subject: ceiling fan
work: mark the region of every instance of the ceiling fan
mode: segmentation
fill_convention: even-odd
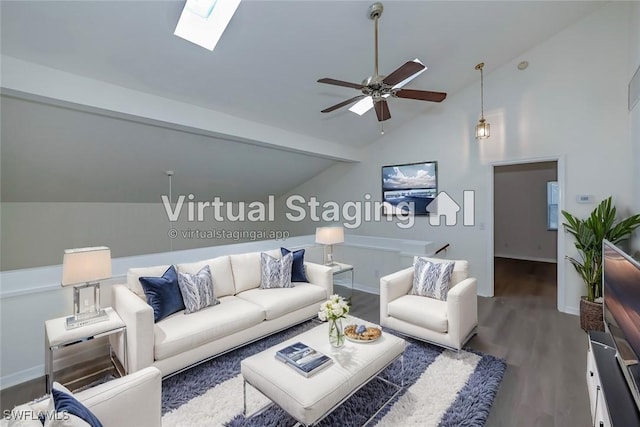
[[[426,70],[425,66],[417,59],[407,62],[387,76],[380,75],[378,71],[378,22],[383,10],[383,3],[377,2],[368,7],[369,16],[374,22],[375,52],[375,62],[374,75],[367,78],[359,84],[328,78],[319,79],[318,82],[361,90],[362,94],[349,99],[322,110],[322,113],[328,113],[345,106],[358,102],[349,109],[361,115],[371,108],[375,108],[378,121],[387,121],[391,116],[386,98],[391,97],[403,98],[434,102],[442,102],[446,97],[447,93],[418,90],[402,89],[403,86]]]

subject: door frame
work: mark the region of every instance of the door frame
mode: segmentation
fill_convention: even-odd
[[[494,230],[495,215],[494,208],[494,184],[495,168],[501,166],[525,164],[555,161],[557,164],[557,177],[559,194],[558,205],[558,213],[565,209],[565,158],[562,154],[557,156],[541,157],[508,160],[491,162],[490,167],[488,194],[489,198],[488,209],[489,214],[488,229],[489,234],[487,252],[487,268],[489,283],[490,297],[493,297],[495,292],[494,261],[495,239]],[[557,310],[566,313],[565,298],[565,264],[564,260],[565,244],[565,234],[560,223],[557,234]]]

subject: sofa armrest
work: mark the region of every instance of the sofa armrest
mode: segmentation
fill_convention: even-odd
[[[128,367],[128,372],[135,372],[148,366],[151,366],[154,360],[154,322],[153,309],[144,301],[124,285],[114,285],[112,300],[113,307],[127,327],[126,332],[127,339]],[[123,355],[120,351],[118,355]]]
[[[333,272],[332,268],[327,266],[308,262],[304,263],[305,268],[305,272],[308,280],[312,284],[320,286],[326,289],[327,298],[333,294]]]
[[[380,322],[388,317],[387,304],[400,297],[408,294],[412,287],[413,283],[414,267],[409,267],[407,268],[380,278]]]
[[[155,367],[149,367],[125,376],[85,390],[74,395],[93,412],[105,427],[118,427],[127,425],[139,427],[156,427],[161,425],[161,386],[162,376],[160,371]]]
[[[447,313],[449,324],[449,333],[454,341],[461,343],[466,337],[477,325],[477,282],[476,278],[467,278],[454,286],[450,289],[447,295]]]

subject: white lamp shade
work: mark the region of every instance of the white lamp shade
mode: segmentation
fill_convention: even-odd
[[[89,282],[93,282],[112,277],[111,258],[110,248],[106,247],[90,247],[88,248],[82,248],[65,250],[63,261],[63,269],[62,286],[66,286]]]
[[[316,230],[316,243],[328,245],[336,244],[344,242],[344,228],[340,226],[335,226],[333,227],[318,227]]]

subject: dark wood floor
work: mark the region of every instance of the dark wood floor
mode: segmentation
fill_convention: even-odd
[[[589,405],[585,376],[586,366],[587,336],[580,328],[578,317],[558,312],[556,308],[556,264],[495,258],[495,298],[478,297],[479,333],[467,344],[470,348],[505,359],[507,363],[507,371],[488,418],[487,427],[536,427],[541,426],[574,427],[591,425]],[[379,322],[379,296],[355,291],[351,314],[373,322]]]
[[[503,259],[495,259],[495,298],[478,297],[479,333],[467,344],[471,348],[505,359],[508,366],[502,385],[497,395],[487,423],[487,427],[526,427],[543,426],[574,427],[591,425],[585,376],[587,340],[586,334],[580,329],[577,316],[559,313],[556,309],[556,287],[555,264],[529,262]],[[42,396],[44,380],[36,380],[0,392],[1,410],[10,409],[15,405]],[[379,296],[354,290],[352,301],[351,314],[375,323],[379,323]],[[349,296],[349,290],[336,286],[335,292],[345,296]]]

